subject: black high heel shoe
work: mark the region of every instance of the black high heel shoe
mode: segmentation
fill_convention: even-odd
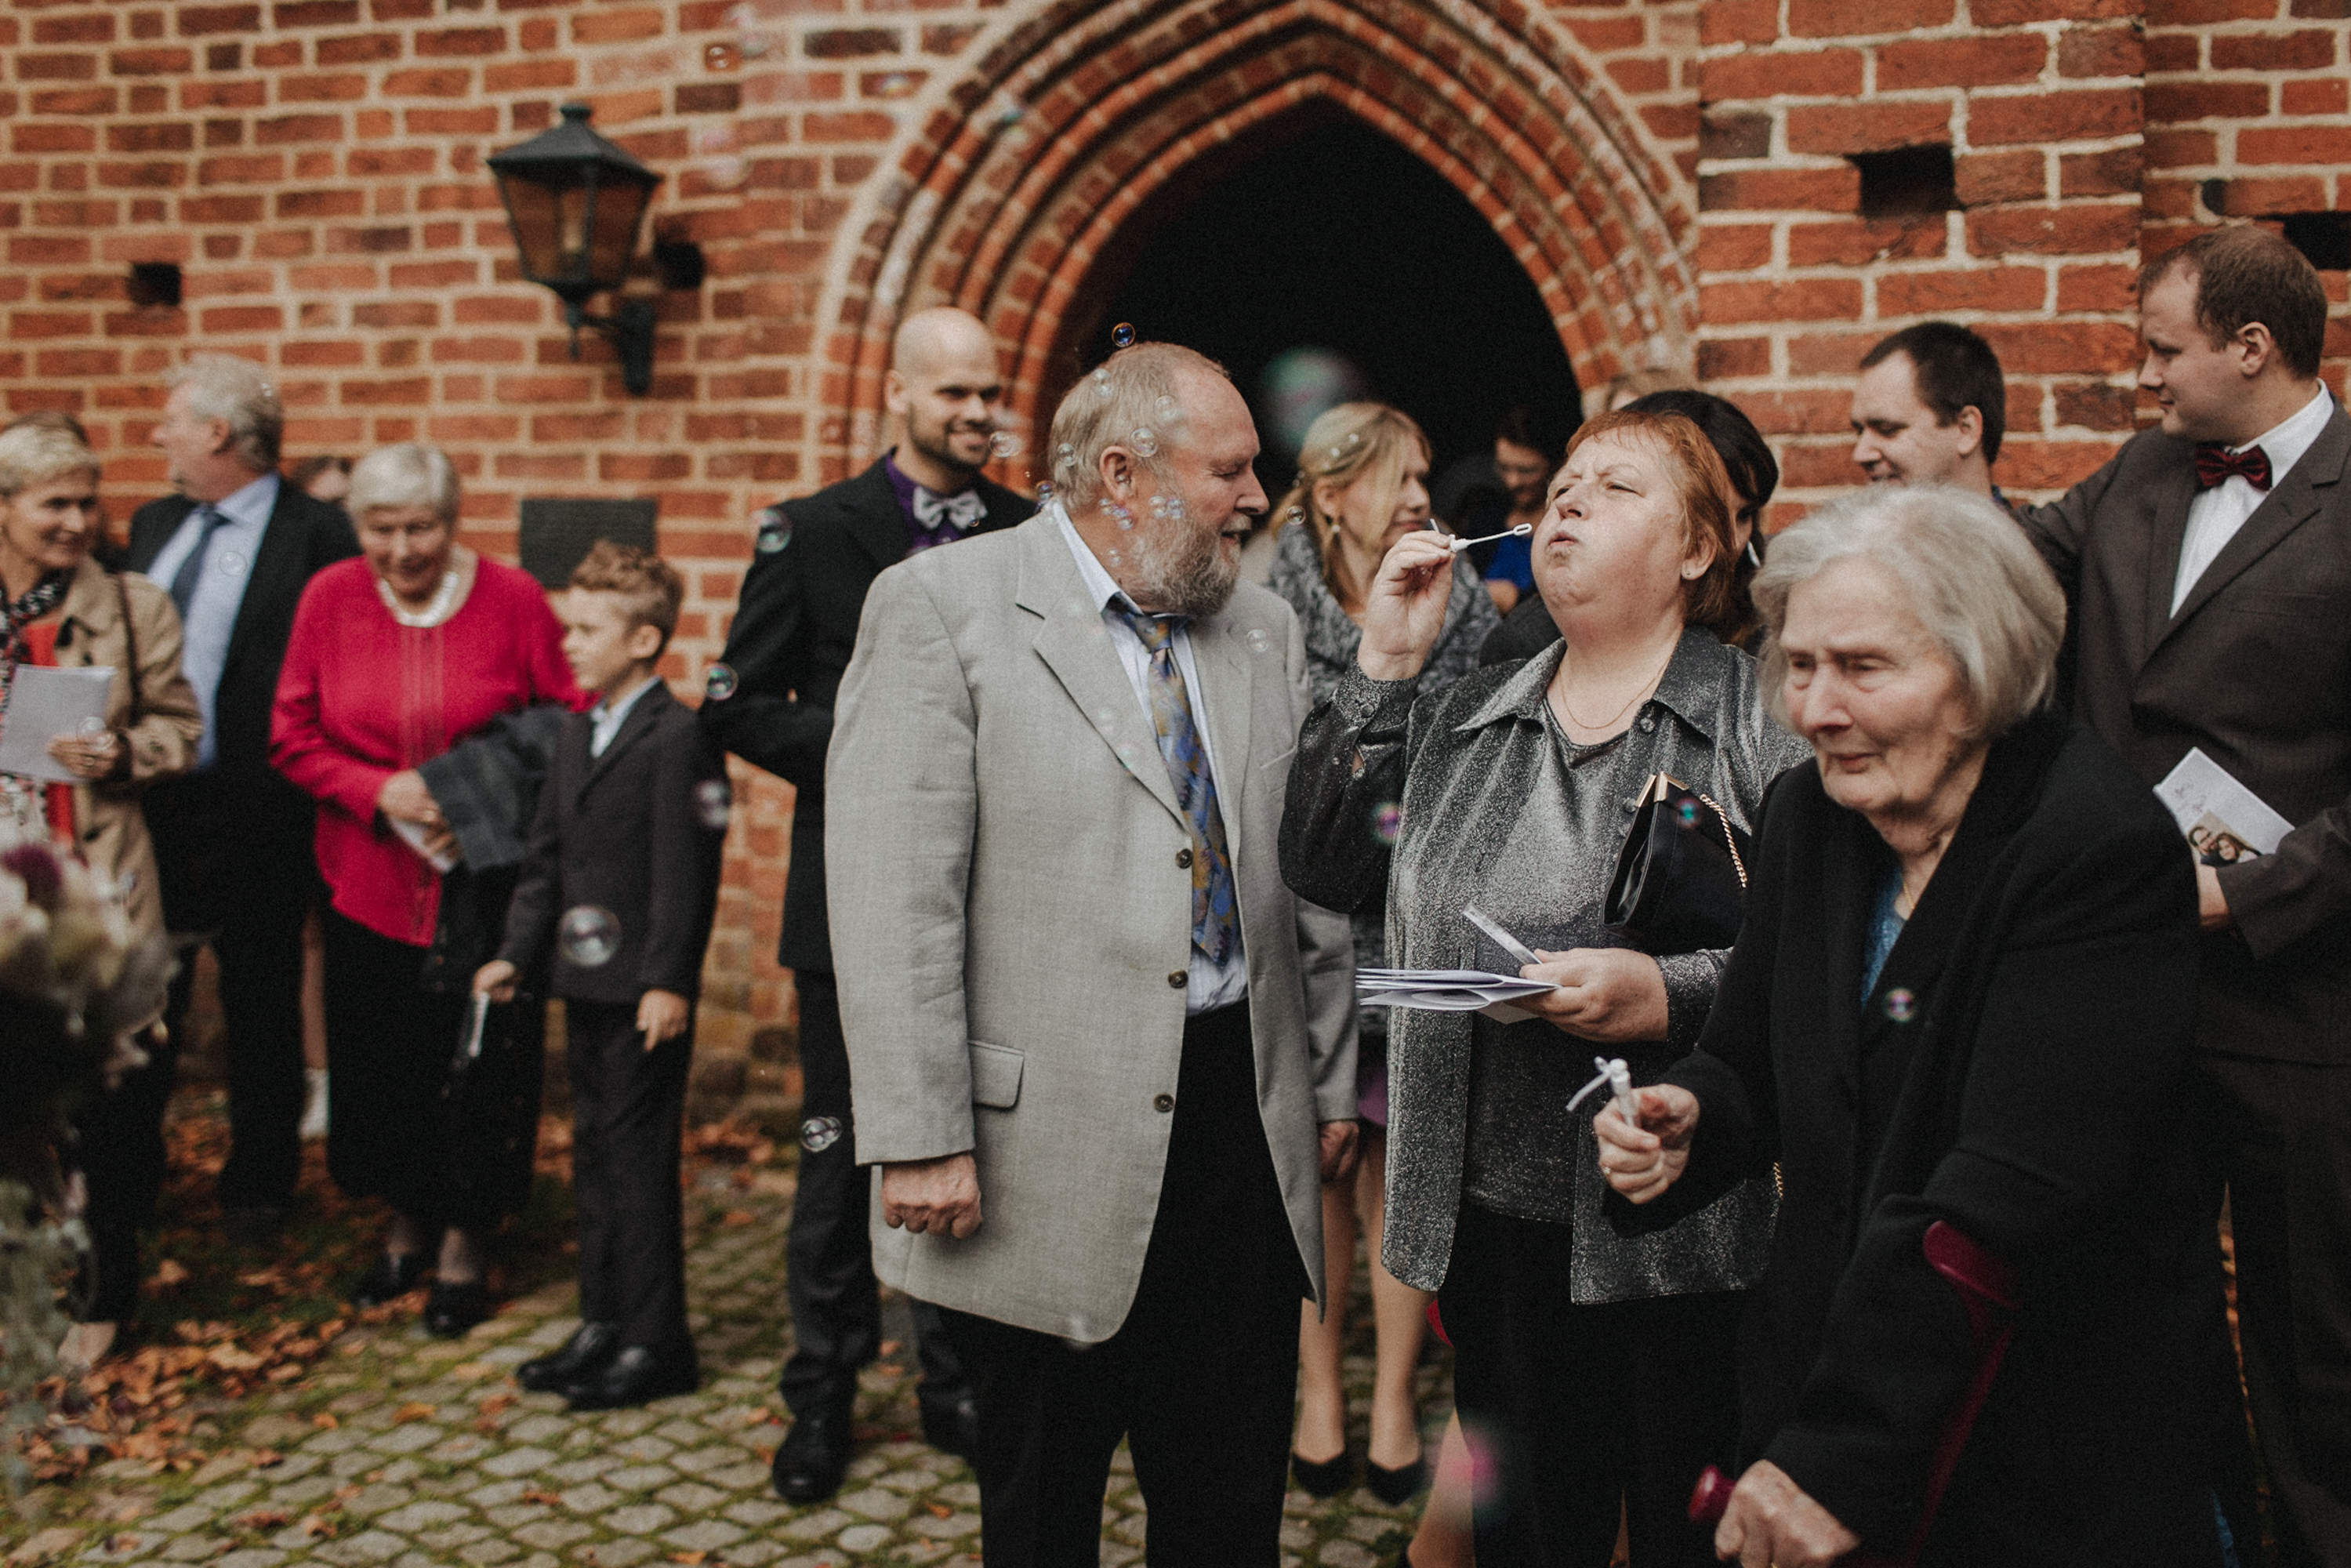
[[[1382,1501],[1391,1506],[1401,1506],[1416,1495],[1427,1484],[1428,1473],[1426,1458],[1425,1454],[1406,1466],[1392,1469],[1366,1460],[1366,1487]]]
[[[377,1307],[409,1292],[420,1281],[426,1269],[422,1252],[395,1253],[388,1251],[381,1255],[367,1273],[352,1287],[347,1298],[352,1305],[362,1308]]]
[[[1299,1488],[1316,1499],[1328,1499],[1348,1489],[1353,1472],[1351,1455],[1343,1448],[1339,1455],[1323,1461],[1308,1461],[1292,1450],[1290,1468]]]
[[[429,1293],[423,1320],[429,1333],[439,1338],[456,1338],[490,1316],[486,1287],[480,1280],[451,1282],[436,1280]]]

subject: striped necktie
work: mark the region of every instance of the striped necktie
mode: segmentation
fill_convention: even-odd
[[[1231,956],[1238,938],[1238,913],[1228,848],[1207,753],[1172,640],[1187,617],[1155,617],[1113,602],[1108,610],[1132,628],[1148,653],[1150,709],[1161,752],[1193,834],[1193,946],[1214,965],[1222,965]]]

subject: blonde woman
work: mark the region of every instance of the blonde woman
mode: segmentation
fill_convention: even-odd
[[[110,668],[103,710],[92,724],[47,739],[43,750],[72,783],[0,773],[0,797],[24,836],[69,847],[121,895],[134,940],[161,940],[163,921],[156,863],[139,800],[147,785],[192,768],[202,724],[193,694],[180,670],[182,623],[166,591],[139,576],[109,572],[91,555],[101,535],[98,459],[73,428],[42,420],[0,431],[0,705],[5,705],[24,667]],[[148,1040],[149,1061],[78,1113],[72,1163],[83,1176],[91,1249],[73,1305],[77,1324],[59,1353],[68,1367],[86,1367],[103,1356],[135,1308],[140,1271],[136,1232],[150,1220],[165,1165],[159,1124],[174,1070],[165,1041]]]
[[[1402,537],[1427,528],[1429,446],[1411,417],[1379,402],[1357,402],[1333,406],[1310,426],[1294,484],[1274,510],[1282,518],[1270,587],[1291,605],[1301,624],[1314,697],[1325,700],[1356,663],[1364,595],[1388,549]],[[1427,1296],[1395,1281],[1373,1249],[1372,1286],[1377,1347],[1366,1483],[1385,1500],[1398,1503],[1418,1490],[1424,1473],[1413,1383]],[[1358,1232],[1378,1237],[1384,1221],[1386,1014],[1367,1009],[1359,1024],[1358,1106],[1364,1155],[1352,1182],[1323,1190],[1326,1277],[1343,1282],[1351,1275]],[[1317,1496],[1334,1495],[1353,1479],[1345,1444],[1345,1398],[1340,1372],[1347,1291],[1334,1283],[1331,1308],[1319,1321],[1310,1302],[1301,1321],[1301,1412],[1293,1446],[1293,1471],[1301,1488]],[[1434,693],[1475,668],[1479,647],[1498,622],[1497,612],[1466,559],[1457,557],[1442,629],[1418,687]],[[1384,904],[1375,899],[1353,918],[1358,966],[1384,964]]]

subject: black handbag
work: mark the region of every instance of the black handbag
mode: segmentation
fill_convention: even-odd
[[[520,1211],[528,1201],[533,1178],[543,1066],[544,1001],[518,991],[511,1003],[490,1003],[486,997],[472,997],[442,1088],[441,1105],[444,1179],[465,1214],[478,1224]]]
[[[1646,782],[1631,828],[1615,863],[1603,913],[1606,928],[1654,956],[1730,946],[1741,926],[1750,839],[1710,798],[1660,772]]]

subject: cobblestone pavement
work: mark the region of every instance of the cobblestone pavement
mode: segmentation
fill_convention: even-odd
[[[842,1492],[827,1504],[794,1509],[772,1495],[768,1461],[785,1427],[772,1384],[788,1343],[779,1270],[791,1177],[765,1172],[748,1190],[716,1178],[689,1202],[691,1294],[705,1380],[699,1392],[632,1411],[573,1416],[556,1396],[521,1394],[508,1376],[513,1365],[560,1342],[575,1325],[568,1283],[517,1299],[462,1341],[436,1342],[412,1324],[352,1332],[299,1384],[204,1409],[197,1429],[214,1457],[182,1474],[131,1458],[100,1462],[77,1483],[37,1488],[0,1518],[0,1560],[9,1563],[207,1563],[218,1568],[460,1564],[479,1568],[599,1568],[977,1563],[977,1490],[967,1466],[920,1443],[911,1359],[897,1348],[866,1374],[859,1410],[861,1449]],[[1369,1568],[1402,1546],[1418,1504],[1390,1510],[1363,1490],[1321,1504],[1293,1490],[1284,1528],[1285,1563]],[[1122,1452],[1104,1510],[1103,1564],[1140,1562],[1144,1509]],[[1431,1456],[1450,1397],[1442,1365],[1422,1367]],[[1367,1337],[1350,1359],[1358,1455],[1370,1375]]]

